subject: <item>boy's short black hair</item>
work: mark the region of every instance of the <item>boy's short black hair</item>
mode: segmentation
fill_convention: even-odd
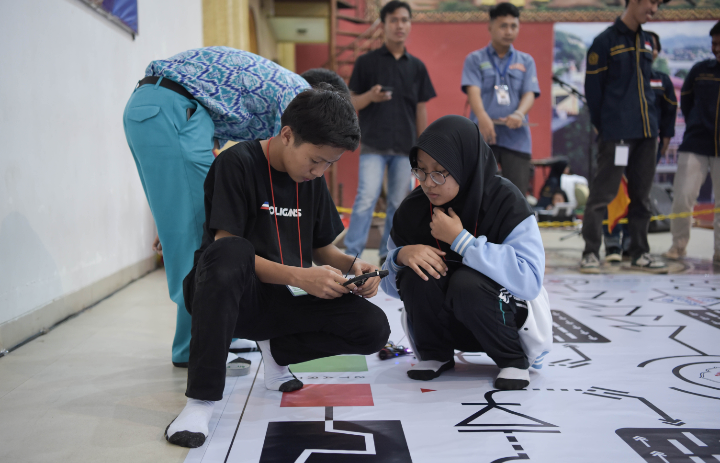
[[[282,114],[281,123],[283,127],[287,126],[291,128],[295,137],[295,144],[308,143],[320,146],[330,146],[347,150],[354,151],[360,143],[360,129],[356,112],[351,101],[349,93],[338,92],[328,83],[319,83],[315,87],[303,91],[294,98]]]
[[[709,35],[711,36],[720,35],[720,21],[718,21],[711,29]]]
[[[314,68],[304,72],[299,75],[306,80],[310,86],[314,87],[323,82],[332,85],[336,91],[349,93],[349,89],[344,81],[337,73],[325,68]]]
[[[659,53],[662,49],[659,36],[657,33],[650,31],[645,30],[644,32],[654,38],[655,44],[655,46],[658,52]]]
[[[519,10],[514,4],[506,2],[502,2],[490,8],[489,12],[490,20],[493,20],[499,17],[510,16],[517,18],[521,15]]]
[[[386,15],[394,13],[397,9],[401,8],[405,8],[409,13],[411,19],[412,17],[412,10],[410,6],[407,2],[396,0],[392,0],[384,5],[380,12],[380,18],[383,23],[385,22]]]

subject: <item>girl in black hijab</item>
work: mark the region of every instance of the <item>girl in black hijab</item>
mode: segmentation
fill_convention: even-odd
[[[430,380],[454,366],[454,350],[486,352],[501,368],[494,387],[501,389],[521,389],[529,384],[529,362],[518,332],[528,316],[527,301],[535,299],[541,294],[544,272],[544,252],[538,226],[532,210],[519,190],[507,180],[497,175],[497,166],[491,151],[474,123],[462,116],[445,116],[432,123],[423,133],[410,153],[411,170],[421,183],[403,202],[395,214],[388,244],[389,255],[384,266],[392,274],[382,282],[384,291],[403,300],[406,313],[406,330],[419,361],[407,374],[411,379]]]

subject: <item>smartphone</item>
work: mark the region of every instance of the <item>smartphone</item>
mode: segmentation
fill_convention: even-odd
[[[377,277],[383,278],[389,274],[389,270],[378,270],[358,276],[357,276],[343,283],[343,286],[347,286],[351,284],[355,284],[357,286],[362,286],[368,278]]]
[[[382,92],[393,92],[393,87],[387,86],[382,86],[381,91]]]

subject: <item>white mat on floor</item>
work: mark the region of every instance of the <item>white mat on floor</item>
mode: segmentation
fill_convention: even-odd
[[[228,378],[223,401],[217,404],[211,425],[211,436],[203,447],[189,451],[186,463],[306,462],[359,463],[383,462],[406,463],[500,462],[527,459],[538,462],[703,462],[720,461],[720,276],[608,276],[586,277],[552,275],[546,279],[555,323],[553,351],[547,356],[541,371],[531,373],[531,386],[523,391],[495,391],[492,384],[498,369],[485,354],[458,354],[456,368],[429,382],[411,381],[405,373],[414,359],[407,356],[381,362],[377,356],[367,356],[368,371],[349,373],[298,373],[304,384],[367,384],[372,394],[372,406],[281,407],[282,393],[265,390],[259,352],[243,355],[254,362],[249,376]],[[391,340],[404,343],[398,315],[401,302],[381,294],[371,300],[385,310],[392,327]]]

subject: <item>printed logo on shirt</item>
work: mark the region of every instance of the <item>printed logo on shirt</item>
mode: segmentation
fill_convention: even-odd
[[[522,71],[522,72],[526,72],[526,70],[525,66],[521,63],[515,63],[509,66],[510,71],[511,70],[516,69]]]
[[[646,41],[645,44],[645,49],[652,51],[653,47],[652,49],[652,44],[650,42]]]
[[[266,208],[264,206],[260,209],[267,209],[271,215],[275,215],[279,217],[301,217],[301,209],[286,208],[276,207],[270,206]]]
[[[491,63],[486,61],[480,64],[480,69],[488,69],[492,67]]]
[[[662,88],[663,84],[661,79],[653,79],[649,82],[651,83],[651,88]]]
[[[264,202],[260,209],[263,210],[269,210],[269,202],[265,201],[267,202]]]

